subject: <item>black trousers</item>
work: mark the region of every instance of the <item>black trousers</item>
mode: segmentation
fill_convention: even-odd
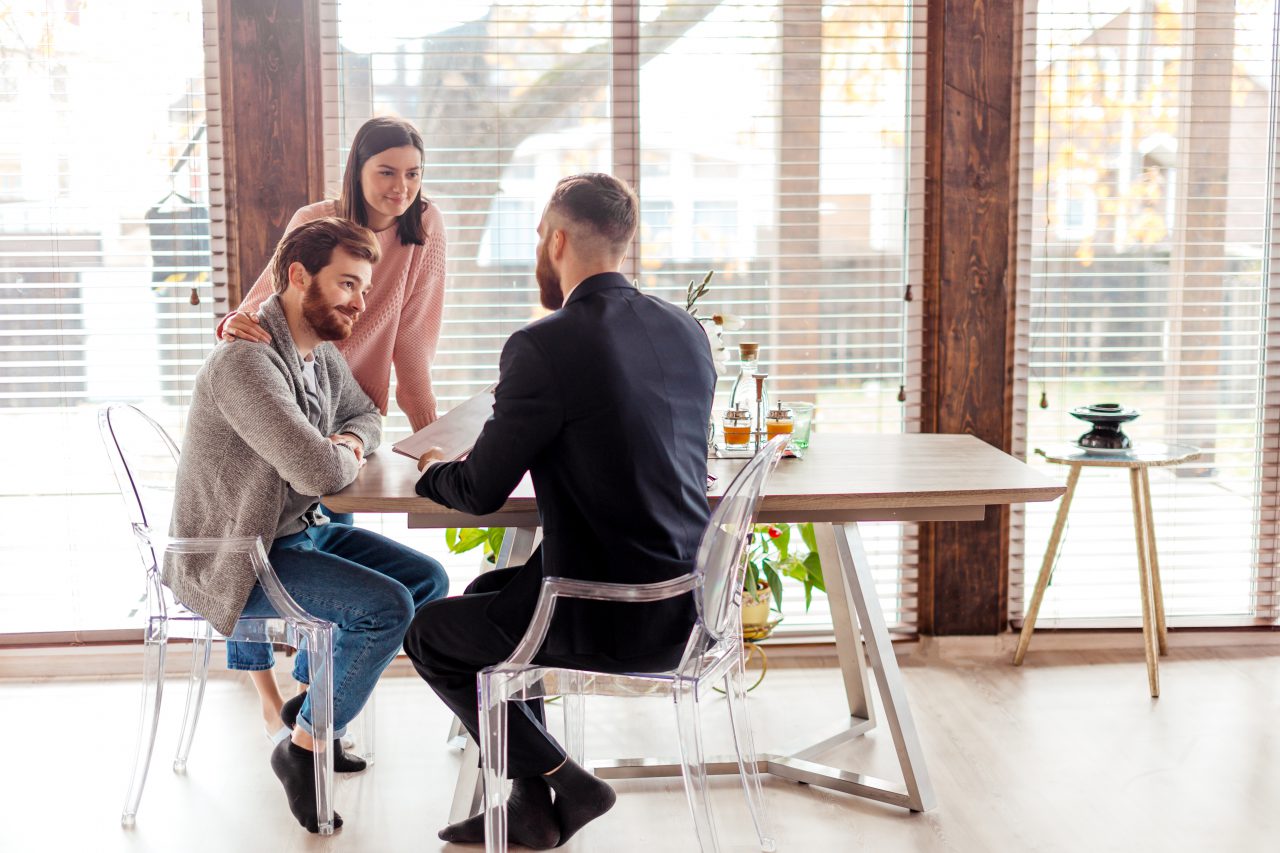
[[[404,649],[420,675],[461,721],[470,734],[479,742],[477,672],[509,658],[528,624],[504,626],[497,630],[486,614],[489,603],[519,570],[514,568],[485,572],[468,586],[463,595],[429,602],[418,611],[404,639]],[[508,704],[508,778],[521,778],[551,772],[565,760],[565,751],[546,729],[541,699]],[[607,656],[561,656],[539,653],[533,661],[540,664],[605,672],[662,671],[678,664],[683,647],[652,650],[653,654],[623,664]]]

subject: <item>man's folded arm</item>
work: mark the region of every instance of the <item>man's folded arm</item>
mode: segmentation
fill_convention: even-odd
[[[211,389],[221,413],[252,450],[264,459],[300,494],[321,496],[335,492],[349,484],[358,473],[359,463],[351,448],[333,443],[313,426],[299,407],[282,372],[261,354],[250,351],[256,344],[232,344],[209,362]]]
[[[544,354],[526,332],[521,330],[511,336],[503,349],[493,411],[470,454],[463,461],[431,464],[416,485],[416,493],[446,506],[475,515],[491,514],[500,508],[536,459],[560,432],[564,416],[559,387]]]
[[[335,433],[349,433],[359,438],[363,446],[363,453],[368,454],[375,450],[381,442],[382,420],[380,412],[355,379],[345,362],[339,356],[341,384],[338,390],[338,405],[335,416]]]

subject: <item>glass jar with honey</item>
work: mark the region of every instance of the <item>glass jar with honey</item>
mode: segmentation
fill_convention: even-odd
[[[768,413],[766,419],[766,428],[767,438],[771,440],[780,435],[789,435],[793,432],[794,421],[792,411],[779,402]]]
[[[749,445],[751,439],[752,425],[752,420],[749,410],[735,406],[724,413],[723,420],[724,445],[728,448],[743,448]]]

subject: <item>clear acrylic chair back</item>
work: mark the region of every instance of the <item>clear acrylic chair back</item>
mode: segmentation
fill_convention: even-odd
[[[702,582],[694,594],[700,620],[705,630],[716,640],[723,639],[727,633],[738,631],[736,603],[740,602],[748,540],[765,482],[780,459],[789,437],[780,436],[773,439],[755,455],[731,482],[712,515],[697,552],[695,572],[702,575]]]

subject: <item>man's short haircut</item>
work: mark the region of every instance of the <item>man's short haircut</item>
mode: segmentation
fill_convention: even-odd
[[[289,266],[297,261],[313,276],[331,262],[333,250],[338,247],[354,256],[376,264],[380,258],[380,247],[374,234],[368,229],[349,220],[332,217],[325,217],[301,224],[284,236],[277,247],[272,262],[272,271],[275,294],[283,294],[289,286]]]
[[[554,190],[547,209],[564,217],[579,227],[577,236],[589,243],[597,243],[615,257],[625,254],[636,232],[638,220],[638,200],[636,194],[626,182],[605,173],[585,173],[562,178]]]

